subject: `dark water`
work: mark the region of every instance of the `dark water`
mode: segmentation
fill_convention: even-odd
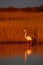
[[[38,45],[32,46],[34,47],[24,44],[0,44],[0,65],[43,65],[43,45]],[[28,54],[27,57],[26,61],[24,61],[25,59],[25,51],[28,51],[26,50],[31,50],[32,51],[31,54]]]
[[[31,54],[30,57],[29,55],[26,61],[27,62],[24,62],[23,57],[18,56],[16,57],[5,58],[1,58],[0,61],[0,65],[43,65],[43,57],[41,56],[36,55],[38,54]]]

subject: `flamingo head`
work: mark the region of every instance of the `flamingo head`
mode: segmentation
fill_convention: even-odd
[[[24,31],[26,31],[25,29]]]

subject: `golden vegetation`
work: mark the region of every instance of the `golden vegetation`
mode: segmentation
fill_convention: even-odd
[[[31,36],[32,37],[34,37],[34,31],[37,27],[39,30],[39,39],[42,40],[43,40],[43,12],[22,12],[20,11],[16,12],[12,11],[14,12],[0,12],[0,41],[17,41],[15,42],[21,41],[25,41],[24,34],[23,30],[26,29],[27,30],[27,34]]]

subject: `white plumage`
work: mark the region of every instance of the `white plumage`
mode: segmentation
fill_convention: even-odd
[[[26,36],[27,33],[26,30],[24,30],[25,34],[25,38],[27,41],[31,41],[33,39],[29,36]]]

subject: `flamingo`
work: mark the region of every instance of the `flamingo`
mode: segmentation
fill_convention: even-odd
[[[26,36],[27,33],[26,30],[24,30],[25,34],[25,39],[28,41],[32,41],[32,38],[30,36]]]
[[[29,36],[27,36],[27,34],[26,30],[24,30],[25,34],[25,39],[28,41],[26,42],[30,41],[30,43],[33,39]],[[32,51],[28,49],[28,50],[25,51],[25,62],[28,54],[29,56],[32,52]]]

